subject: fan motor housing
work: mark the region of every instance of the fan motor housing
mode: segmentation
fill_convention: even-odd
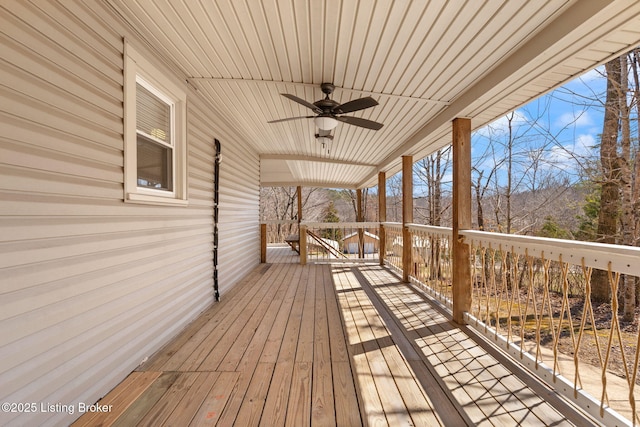
[[[324,93],[328,96],[329,95],[334,91],[335,87],[336,86],[330,83],[322,83],[321,85],[321,89],[323,93]]]
[[[335,107],[341,104],[333,100],[327,98],[314,102],[314,105],[318,107],[323,110],[324,113],[328,113]]]
[[[330,100],[329,95],[332,94],[335,88],[335,85],[328,83],[322,83],[321,88],[322,92],[326,95],[324,99],[319,100],[313,103],[316,106],[322,110],[324,114],[329,114],[334,107],[335,107],[341,104],[331,99]]]

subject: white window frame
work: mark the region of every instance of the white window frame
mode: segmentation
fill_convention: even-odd
[[[134,203],[187,206],[188,202],[187,197],[187,165],[186,158],[187,150],[186,127],[186,93],[183,89],[137,52],[129,43],[125,41],[124,50],[124,202]],[[136,83],[139,83],[163,101],[171,105],[172,145],[172,190],[170,191],[138,186],[137,156]]]

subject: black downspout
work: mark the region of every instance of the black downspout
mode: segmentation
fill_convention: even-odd
[[[216,302],[220,300],[220,297],[218,283],[218,231],[219,209],[218,207],[219,203],[219,178],[221,154],[221,146],[219,140],[214,139],[216,154],[215,152],[214,171],[214,199],[213,216],[214,222],[213,227],[213,265],[214,297]]]

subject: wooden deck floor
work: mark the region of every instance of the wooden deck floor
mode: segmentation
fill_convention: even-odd
[[[525,377],[486,343],[480,341],[464,328],[458,328],[417,289],[400,281],[386,269],[372,265],[308,265],[280,262],[259,266],[227,296],[204,313],[174,340],[99,402],[104,405],[112,405],[112,411],[104,414],[86,414],[75,423],[79,426],[112,425],[184,426],[189,425],[248,426],[336,426],[533,425],[584,425],[589,422],[542,385]],[[273,253],[272,260],[290,255]]]

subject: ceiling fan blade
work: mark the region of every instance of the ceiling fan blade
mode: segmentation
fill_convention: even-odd
[[[373,121],[357,117],[347,116],[342,116],[340,117],[335,117],[336,120],[349,124],[373,130],[378,130],[382,128],[383,124]]]
[[[332,109],[332,113],[337,114],[342,114],[357,111],[376,106],[379,103],[371,97],[365,97],[363,98],[356,99],[337,106]]]
[[[266,123],[275,123],[293,120],[309,118],[313,118],[316,116],[299,116],[297,117],[292,117],[288,118],[280,119],[269,121]]]
[[[308,108],[319,114],[323,112],[320,108],[315,105],[304,100],[291,94],[281,93],[281,95],[287,98]]]

